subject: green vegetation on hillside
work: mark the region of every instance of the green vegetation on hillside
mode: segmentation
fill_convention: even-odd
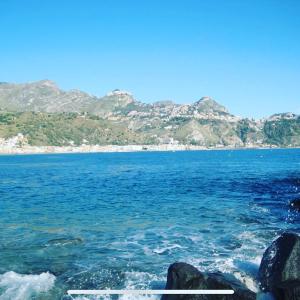
[[[138,144],[142,143],[142,135],[134,133],[121,124],[99,118],[99,117],[86,114],[68,113],[53,114],[45,113],[26,112],[22,113],[0,112],[0,137],[9,138],[21,133],[27,138],[29,144],[38,146],[43,145],[52,145],[57,146],[89,144],[93,145],[97,144],[101,145],[112,144],[118,145],[131,144]]]
[[[35,146],[62,146],[87,144],[92,145],[103,145],[154,144],[174,142],[184,144],[199,145],[208,147],[225,146],[241,147],[247,144],[257,145],[261,144],[281,146],[285,147],[300,146],[300,118],[292,119],[281,119],[273,121],[266,121],[262,128],[255,127],[255,122],[247,119],[232,123],[220,120],[206,119],[197,120],[193,118],[181,117],[176,117],[168,121],[155,118],[148,122],[144,123],[144,117],[140,119],[133,125],[129,126],[131,121],[124,119],[114,121],[102,118],[98,116],[86,113],[53,113],[31,112],[2,112],[0,114],[0,138],[8,139],[22,133],[26,138],[29,144]]]
[[[265,137],[265,142],[269,144],[273,144],[279,146],[300,146],[300,116],[296,119],[283,119],[275,121],[269,121],[265,122],[263,130]]]

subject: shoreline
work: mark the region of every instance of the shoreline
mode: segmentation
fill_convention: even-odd
[[[20,154],[18,155],[35,154],[55,154],[88,153],[106,153],[129,152],[164,152],[187,151],[199,151],[222,150],[254,150],[261,149],[259,150],[282,149],[299,149],[300,147],[278,147],[266,145],[267,146],[263,146],[229,147],[209,147],[190,145],[180,145],[162,144],[160,145],[107,145],[103,146],[95,145],[69,146],[30,146],[28,145],[24,146],[4,147],[0,147],[0,155],[13,155]]]

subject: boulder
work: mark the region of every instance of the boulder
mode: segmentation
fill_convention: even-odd
[[[283,233],[280,237],[275,240],[267,249],[264,254],[260,265],[258,277],[260,286],[262,291],[272,293],[275,297],[275,299],[286,300],[300,300],[300,236],[294,233]]]
[[[230,289],[234,290],[234,295],[163,295],[161,299],[164,300],[255,300],[256,296],[254,292],[251,291],[245,287],[233,277],[231,278],[221,273],[203,273],[194,267],[188,264],[179,262],[171,265],[168,270],[167,283],[165,289],[175,290],[180,289],[186,289],[190,290],[197,289]]]
[[[289,205],[290,207],[296,210],[300,210],[300,198],[298,198],[293,200],[289,203]]]

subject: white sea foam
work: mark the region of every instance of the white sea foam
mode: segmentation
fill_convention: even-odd
[[[170,245],[165,245],[167,246],[157,248],[153,250],[154,253],[159,254],[163,254],[170,250],[178,248],[182,249],[185,248],[178,244],[172,244]]]
[[[132,272],[125,272],[125,285],[126,289],[149,289],[149,286],[151,282],[161,280],[157,275],[146,272],[130,271]]]
[[[247,288],[256,293],[260,290],[259,289],[257,281],[252,277],[244,273],[240,272],[233,272],[233,276],[245,285]]]
[[[251,260],[249,261],[252,262],[252,263],[257,265],[258,268],[261,262],[262,258],[262,257],[263,256],[259,255],[257,256]]]
[[[268,208],[260,206],[256,204],[254,204],[251,208],[251,210],[256,211],[262,213],[269,213],[270,211]]]
[[[214,272],[219,271],[224,274],[232,274],[237,280],[241,282],[251,290],[257,293],[258,289],[258,285],[256,279],[255,279],[257,274],[258,268],[258,261],[260,261],[260,257],[256,257],[253,261],[242,261],[231,258],[215,258],[212,263],[207,266],[203,266],[205,259],[201,258],[197,259],[191,259],[189,262],[203,272]]]
[[[151,289],[151,285],[150,287],[151,282],[161,280],[157,275],[145,272],[141,272],[134,271],[130,272],[126,272],[125,275],[125,289],[131,290],[138,289]],[[157,295],[140,295],[136,296],[130,295],[123,295],[118,298],[121,300],[154,300],[159,299],[161,298]]]
[[[22,300],[31,299],[31,297],[40,293],[49,291],[54,285],[55,280],[55,276],[47,272],[42,273],[38,275],[27,275],[19,274],[12,271],[0,275],[0,287],[4,292],[0,296],[0,300]]]
[[[201,241],[203,241],[203,237],[199,235],[193,235],[186,237],[191,240],[193,243],[197,243]]]

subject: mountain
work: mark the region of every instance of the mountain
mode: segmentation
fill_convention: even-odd
[[[0,82],[0,139],[8,139],[19,134],[23,134],[30,145],[50,145],[113,144],[189,144],[210,147],[263,147],[272,146],[291,147],[300,146],[300,117],[291,113],[277,114],[265,119],[257,121],[238,117],[233,115],[223,106],[210,97],[206,96],[191,104],[176,104],[169,100],[147,104],[137,101],[131,93],[117,89],[100,98],[78,90],[63,91],[53,82],[48,80],[22,84]]]
[[[23,84],[16,84],[4,83],[0,84],[0,107],[2,110],[17,111],[29,111],[57,112],[61,111],[68,112],[79,112],[91,106],[96,102],[96,97],[93,97],[83,92],[77,90],[73,90],[66,92],[59,89],[53,81],[46,80],[36,82]]]

